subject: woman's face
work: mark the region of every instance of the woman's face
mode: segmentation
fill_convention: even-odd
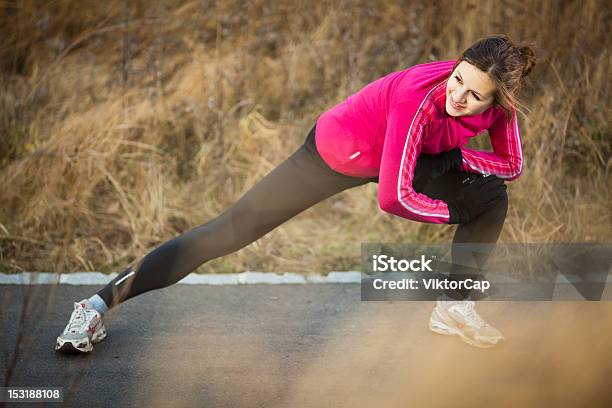
[[[465,61],[461,61],[452,73],[446,84],[446,112],[451,116],[460,116],[475,115],[481,113],[492,105],[494,101],[494,92],[496,88],[495,83],[490,79],[489,75],[481,70]]]

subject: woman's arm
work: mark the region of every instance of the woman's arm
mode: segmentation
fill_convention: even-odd
[[[522,153],[521,140],[516,113],[514,112],[509,123],[506,119],[506,115],[504,111],[500,109],[500,113],[489,129],[489,133],[493,152],[483,151],[465,148],[461,147],[461,151],[463,159],[462,170],[484,174],[493,174],[500,178],[510,181],[519,177],[522,171],[523,157]]]
[[[395,106],[389,113],[379,175],[379,186],[378,193],[379,205],[382,210],[411,220],[429,223],[444,224],[449,223],[450,213],[447,205],[443,200],[432,199],[413,190],[414,168],[421,149],[424,128],[423,121],[427,114],[428,108],[423,106],[423,101],[418,106],[411,102],[404,102]]]

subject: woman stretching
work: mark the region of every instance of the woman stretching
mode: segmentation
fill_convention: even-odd
[[[75,304],[69,323],[57,339],[56,350],[90,352],[95,344],[107,336],[102,316],[111,308],[139,294],[174,284],[205,262],[239,250],[308,208],[344,190],[372,182],[378,183],[378,201],[382,210],[413,221],[438,224],[458,224],[452,243],[495,244],[505,221],[508,203],[505,181],[515,180],[521,174],[523,159],[516,113],[517,109],[516,90],[535,64],[535,52],[530,46],[517,46],[503,34],[481,39],[465,50],[457,60],[429,62],[391,73],[371,83],[321,115],[310,131],[303,145],[241,197],[236,203],[214,219],[164,243],[129,267],[94,295]],[[429,322],[429,328],[438,333],[458,336],[467,343],[479,347],[491,347],[503,339],[502,334],[478,315],[469,290],[446,291],[444,299],[437,301]],[[452,245],[450,280],[481,276],[476,270],[465,271],[462,258],[470,255],[464,245]],[[486,129],[489,134],[493,152],[479,151],[462,147]]]

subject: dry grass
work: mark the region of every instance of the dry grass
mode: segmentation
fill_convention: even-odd
[[[525,165],[523,176],[509,187],[511,206],[501,242],[610,241],[612,231],[610,185],[610,52],[606,23],[611,15],[607,1],[546,1],[486,2],[476,7],[469,2],[381,2],[375,7],[369,2],[222,1],[134,1],[80,2],[72,0],[41,2],[31,1],[0,1],[0,87],[0,269],[6,271],[117,270],[152,247],[219,214],[297,148],[320,113],[383,74],[429,60],[455,58],[466,45],[486,34],[505,33],[516,39],[536,42],[540,59],[522,95],[531,113],[521,119]],[[451,241],[454,227],[412,223],[380,211],[376,202],[376,185],[372,184],[347,191],[316,206],[237,253],[211,261],[200,269],[204,272],[255,270],[310,272],[358,268],[361,241],[419,242]]]

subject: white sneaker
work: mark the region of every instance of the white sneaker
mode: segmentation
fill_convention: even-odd
[[[452,336],[453,335],[459,335],[463,341],[475,347],[486,348],[492,347],[505,338],[499,330],[485,322],[476,311],[474,301],[442,301],[438,300],[436,306],[433,311],[429,323],[429,329],[439,334]]]
[[[93,351],[93,344],[100,342],[106,337],[106,330],[103,321],[102,315],[92,307],[88,300],[83,300],[74,304],[74,309],[68,323],[63,332],[57,339],[55,350],[67,353],[81,352],[85,353]]]

